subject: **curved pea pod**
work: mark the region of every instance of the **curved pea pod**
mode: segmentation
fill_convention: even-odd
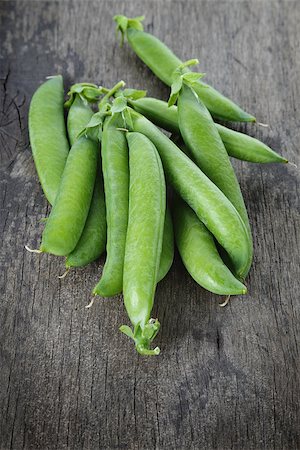
[[[78,94],[74,94],[74,98],[73,102],[70,107],[67,118],[67,125],[69,140],[72,146],[79,135],[87,125],[94,113],[90,106],[82,100]]]
[[[104,252],[106,243],[106,215],[104,195],[103,182],[100,172],[98,172],[96,178],[93,194],[88,215],[84,227],[83,231],[75,248],[67,257],[66,262],[66,267],[82,267],[94,261]]]
[[[262,142],[257,139],[215,123],[215,125],[219,133],[228,154],[228,155],[237,159],[254,163],[286,163],[289,161],[283,157]],[[150,120],[156,125],[172,133],[180,134],[178,119],[177,106],[168,107],[168,103],[155,98],[145,97],[137,100],[129,100],[128,103],[138,112]]]
[[[113,19],[116,21],[118,29],[124,34],[125,32],[129,44],[137,55],[151,70],[156,76],[169,86],[171,86],[173,81],[173,72],[183,63],[169,48],[158,39],[152,35],[143,31],[141,23],[139,29],[135,27],[137,21],[129,19],[123,16],[117,16]],[[217,117],[224,120],[242,122],[255,122],[256,118],[244,111],[235,103],[210,86],[198,80],[193,87],[214,117]]]
[[[63,104],[64,100],[63,79],[60,74],[51,78],[41,85],[34,94],[31,101],[29,111],[29,132],[30,140],[34,161],[42,188],[47,199],[52,206],[54,202],[57,194],[69,151],[69,147],[64,120],[64,111]]]
[[[234,276],[222,260],[218,252],[214,239],[212,235],[198,218],[192,209],[183,201],[177,197],[172,207],[174,222],[174,227],[176,243],[182,260],[188,272],[197,283],[209,291],[221,295],[234,295],[245,294],[247,291],[246,287],[238,280]]]
[[[162,248],[163,235],[166,201],[166,190],[163,170],[159,156],[154,146],[147,137],[139,133],[127,133],[129,148],[130,181],[128,226],[126,240],[123,287],[124,293],[124,303],[130,320],[134,328],[133,332],[126,326],[120,329],[134,339],[137,351],[143,355],[160,353],[158,348],[151,350],[150,345],[158,330],[159,326],[158,321],[150,319],[154,298]]]
[[[164,226],[162,246],[159,269],[157,278],[157,282],[161,281],[165,277],[169,271],[172,265],[174,257],[174,236],[172,219],[171,214],[169,208],[166,208],[166,213],[165,217]]]
[[[178,98],[178,118],[181,135],[193,158],[196,163],[200,168],[226,196],[237,210],[244,222],[250,237],[251,233],[248,217],[240,187],[234,171],[225,148],[217,129],[209,112],[201,100],[195,94],[189,86],[183,85]],[[250,247],[248,252],[252,253],[252,242],[249,238]]]
[[[129,173],[128,150],[126,138],[124,132],[116,129],[125,126],[120,114],[116,114],[105,121],[102,137],[102,144],[101,148],[106,208],[107,232],[107,246],[106,244],[107,257],[100,280],[93,290],[94,294],[104,297],[110,297],[118,294],[122,292],[123,284],[123,274],[126,234],[128,221],[129,183]]]
[[[63,174],[60,185],[59,190],[42,236],[41,251],[60,256],[66,256],[74,250],[81,236],[87,217],[89,210],[94,188],[99,150],[99,145],[95,142],[82,136],[80,139],[76,140],[71,148]]]
[[[82,234],[74,250],[67,256],[66,263],[66,268],[75,267],[82,267],[97,259],[104,252],[106,241],[106,214],[103,183],[101,169],[97,163],[97,174],[92,198],[89,211]],[[73,102],[70,107],[67,122],[68,134],[72,145],[81,132],[87,125],[93,115],[91,107],[81,99],[79,95],[75,94]]]
[[[149,120],[132,110],[130,111],[132,126],[133,130],[144,134],[152,141],[160,155],[166,176],[169,182],[179,194],[189,205],[195,212],[200,219],[230,256],[237,276],[243,278],[247,273],[251,259],[249,235],[242,219],[232,204],[214,183],[166,136],[161,132]]]

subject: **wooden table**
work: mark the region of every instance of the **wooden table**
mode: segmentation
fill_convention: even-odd
[[[206,80],[271,126],[239,125],[234,127],[261,139],[299,165],[300,29],[300,4],[296,1],[223,1],[171,0],[115,1],[6,1],[0,3],[1,89],[0,133],[1,191],[1,387],[1,449],[206,449],[300,449],[299,368],[299,168],[275,165],[262,166],[234,161],[251,220],[255,249],[254,263],[248,280],[249,296],[233,299],[227,308],[219,308],[220,298],[205,291],[187,275],[177,255],[171,273],[157,288],[155,313],[163,324],[157,342],[162,351],[160,357],[144,358],[136,354],[130,341],[117,330],[120,325],[127,322],[121,297],[97,301],[89,311],[83,307],[91,300],[90,292],[101,272],[103,260],[80,270],[73,270],[63,281],[57,278],[64,270],[64,260],[47,255],[37,256],[24,251],[24,244],[38,246],[43,226],[40,220],[50,212],[39,185],[28,141],[27,116],[29,101],[34,91],[47,75],[64,74],[66,91],[74,81],[89,81],[110,86],[120,79],[126,80],[128,86],[148,89],[149,94],[167,99],[168,91],[137,58],[126,44],[121,50],[114,35],[113,14],[124,13],[130,16],[146,14],[145,27],[172,47],[182,59],[200,57],[200,70],[207,72]]]

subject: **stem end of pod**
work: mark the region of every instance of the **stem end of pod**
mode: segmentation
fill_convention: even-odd
[[[141,22],[144,20],[144,16],[140,16],[133,18],[129,18],[123,15],[116,15],[112,18],[116,23],[116,35],[120,32],[121,36],[121,40],[120,44],[121,48],[124,42],[124,36],[125,36],[128,29],[132,28],[141,31],[143,31],[143,26]]]
[[[151,349],[150,346],[153,340],[157,334],[159,330],[160,326],[158,319],[150,319],[143,328],[139,324],[135,326],[134,331],[127,325],[122,325],[119,330],[130,338],[134,340],[136,349],[138,353],[144,356],[159,355],[160,351],[159,347],[155,347],[154,349]]]

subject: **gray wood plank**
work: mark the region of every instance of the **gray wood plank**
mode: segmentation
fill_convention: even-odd
[[[290,166],[261,166],[235,162],[253,228],[255,251],[254,263],[248,280],[249,296],[233,299],[227,308],[218,307],[219,298],[203,290],[188,277],[178,257],[170,273],[157,289],[155,312],[163,325],[157,341],[163,351],[159,357],[147,359],[135,354],[131,342],[117,330],[126,319],[121,297],[97,301],[91,311],[84,308],[90,299],[90,291],[102,271],[103,259],[85,269],[74,270],[62,281],[56,277],[63,272],[63,260],[54,257],[30,255],[24,249],[24,244],[38,245],[43,226],[40,220],[50,212],[38,182],[27,137],[28,105],[33,92],[46,76],[59,72],[64,75],[66,88],[75,81],[92,81],[109,86],[123,78],[129,86],[148,89],[150,95],[167,98],[168,91],[135,56],[127,46],[118,47],[111,18],[116,12],[131,15],[146,14],[145,27],[172,47],[182,59],[198,57],[209,82],[271,126],[267,129],[252,125],[240,125],[235,127],[261,139],[299,165],[299,81],[300,9],[298,1],[237,1],[169,0],[127,1],[0,1],[0,80],[1,262],[1,367],[0,378],[1,406],[0,435],[1,449],[156,449],[300,449],[299,316],[299,171]]]

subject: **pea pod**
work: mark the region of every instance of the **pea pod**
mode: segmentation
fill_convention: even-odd
[[[53,205],[57,194],[69,151],[69,146],[65,129],[63,104],[64,100],[63,79],[61,75],[50,78],[37,89],[32,98],[29,110],[29,132],[30,140],[33,156],[39,179],[45,195],[50,204]]]
[[[84,266],[97,259],[104,252],[106,241],[106,215],[102,174],[101,169],[97,164],[97,174],[92,198],[89,211],[82,234],[74,250],[67,256],[66,263],[66,267],[79,267]],[[67,124],[70,143],[73,144],[80,133],[86,126],[94,113],[89,105],[82,100],[79,95],[75,95],[74,100],[70,107],[68,115]]]
[[[245,134],[232,130],[219,124],[216,124],[218,131],[228,153],[231,156],[238,159],[254,163],[288,163],[288,160],[277,153],[261,141]]]
[[[130,19],[122,15],[118,15],[113,18],[117,24],[117,30],[126,35],[129,44],[138,56],[151,70],[156,76],[169,86],[171,86],[173,81],[173,73],[183,62],[164,44],[158,39],[152,35],[143,31],[141,22],[142,18]],[[242,110],[238,105],[207,84],[197,80],[193,87],[206,106],[214,117],[228,121],[247,122],[256,122],[255,117]]]
[[[157,282],[161,281],[165,277],[169,271],[172,265],[174,256],[174,240],[173,225],[171,215],[169,208],[166,208],[166,212],[164,225],[163,238],[161,255],[159,269],[157,277]]]
[[[128,127],[130,121],[133,130],[144,134],[151,140],[159,152],[167,179],[174,188],[196,213],[199,218],[214,236],[220,244],[228,253],[234,266],[236,275],[242,278],[246,276],[251,259],[249,236],[246,228],[240,216],[232,204],[226,197],[202,171],[166,136],[158,130],[156,126],[138,113],[130,109],[130,119],[128,119]]]
[[[215,123],[217,129],[229,156],[242,160],[254,163],[287,163],[288,161],[269,147],[259,140],[242,133],[233,130],[219,124]],[[159,127],[176,134],[180,134],[178,119],[177,107],[174,105],[169,108],[167,103],[159,99],[148,97],[135,100],[128,100],[128,103],[138,112],[146,117]]]
[[[42,236],[41,251],[60,256],[65,256],[72,252],[76,246],[82,233],[87,217],[89,210],[94,188],[99,149],[98,143],[84,137],[76,140],[71,148],[63,174],[60,185],[59,190]]]
[[[175,236],[177,246],[182,260],[188,272],[197,283],[206,289],[216,294],[223,295],[237,295],[246,293],[247,289],[240,281],[236,279],[222,260],[218,252],[214,239],[212,235],[198,218],[192,209],[182,200],[177,195],[172,208],[173,213]]]
[[[215,125],[209,112],[201,100],[195,94],[191,88],[183,83],[178,98],[178,118],[180,131],[184,141],[195,161],[200,168],[226,196],[231,202],[238,212],[243,220],[251,237],[251,232],[247,213],[239,185],[225,148]],[[252,254],[252,242],[249,238],[250,247],[248,252]]]
[[[162,247],[163,234],[166,200],[166,189],[162,166],[159,156],[154,146],[148,138],[139,133],[127,133],[129,148],[130,180],[128,227],[127,231],[124,267],[124,301],[127,312],[134,329],[133,334],[129,327],[121,327],[121,331],[133,338],[138,352],[144,355],[159,354],[158,346],[154,350],[150,350],[150,344],[157,333],[159,326],[158,320],[153,321],[150,316],[153,305]]]
[[[105,121],[103,130],[101,151],[102,157],[102,164],[106,205],[107,235],[107,246],[106,244],[107,257],[100,280],[93,290],[94,294],[104,297],[110,297],[122,292],[123,284],[123,272],[126,236],[128,217],[129,170],[128,161],[128,150],[126,138],[123,131],[116,129],[124,126],[121,115],[117,113]]]

